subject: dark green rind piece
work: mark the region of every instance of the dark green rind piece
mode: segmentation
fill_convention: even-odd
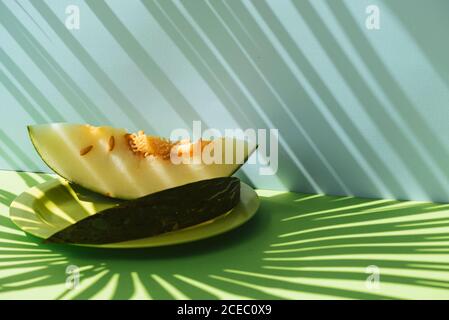
[[[81,220],[51,236],[45,241],[57,243],[100,244],[112,243],[148,237],[189,227],[215,218],[233,209],[240,200],[240,179],[233,177],[225,177],[200,181],[169,189],[145,196],[137,199],[126,201]]]

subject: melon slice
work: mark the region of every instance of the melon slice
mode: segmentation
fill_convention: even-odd
[[[46,164],[56,173],[70,182],[112,198],[127,199],[135,199],[156,192],[201,180],[231,176],[249,157],[256,147],[243,140],[225,137],[215,139],[211,141],[200,140],[195,142],[185,141],[171,141],[158,137],[145,135],[142,131],[135,134],[130,134],[124,129],[110,127],[106,126],[98,127],[83,124],[53,123],[51,124],[28,126],[30,138],[37,151]],[[212,161],[212,156],[221,157],[221,161]],[[204,154],[209,155],[209,160],[204,161]]]

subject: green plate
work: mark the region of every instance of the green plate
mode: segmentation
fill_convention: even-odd
[[[36,186],[29,189],[17,197],[10,206],[10,218],[21,229],[39,238],[46,239],[55,233],[72,224],[94,213],[111,206],[111,200],[105,199],[92,202],[79,198],[74,190],[65,180],[55,179]],[[108,248],[139,248],[172,245],[194,241],[217,235],[231,230],[241,225],[250,219],[256,212],[259,206],[259,200],[255,191],[251,187],[241,182],[241,198],[239,204],[231,211],[215,219],[184,229],[156,236],[129,241],[97,245],[82,245],[86,246]]]

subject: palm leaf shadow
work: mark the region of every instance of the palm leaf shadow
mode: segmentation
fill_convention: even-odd
[[[417,289],[448,290],[449,262],[443,259],[434,262],[434,257],[449,249],[448,234],[428,227],[444,228],[449,217],[448,206],[428,203],[415,203],[321,196],[311,197],[307,195],[288,193],[270,197],[261,197],[261,208],[257,215],[245,225],[228,233],[203,241],[162,248],[119,250],[88,248],[50,244],[43,244],[42,240],[29,235],[17,233],[17,229],[5,216],[8,206],[16,195],[1,189],[0,198],[2,205],[0,225],[6,232],[0,233],[0,272],[7,271],[0,284],[0,295],[12,296],[32,287],[60,285],[52,297],[66,299],[87,299],[101,297],[123,299],[149,297],[161,300],[180,297],[211,299],[222,299],[239,297],[262,299],[317,297],[378,299],[402,297],[396,293],[370,291],[364,287],[366,266],[373,264],[386,271],[381,280],[389,285],[409,285]],[[81,271],[81,286],[74,290],[66,289],[64,285],[68,275],[66,269],[68,265],[77,265]],[[358,285],[341,286],[327,285],[329,281],[347,281]],[[278,246],[287,241],[297,241],[297,243]],[[439,280],[428,272],[442,275]],[[17,272],[10,272],[17,267]]]

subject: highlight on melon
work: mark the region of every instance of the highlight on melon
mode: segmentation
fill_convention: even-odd
[[[142,131],[135,133],[129,133],[124,129],[105,126],[96,127],[84,124],[54,123],[28,126],[29,135],[36,150],[45,163],[56,173],[70,182],[112,198],[127,199],[136,199],[152,193],[202,180],[230,176],[239,169],[256,148],[246,141],[227,137],[223,137],[212,140],[205,140],[191,141],[187,140],[173,141],[160,137],[147,135]],[[218,158],[222,161],[210,161]]]

